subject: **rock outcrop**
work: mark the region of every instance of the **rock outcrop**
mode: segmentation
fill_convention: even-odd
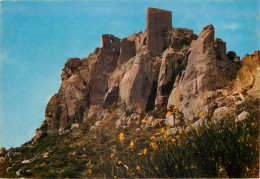
[[[232,65],[226,55],[226,49],[225,44],[222,40],[218,39],[214,40],[214,27],[211,25],[207,25],[209,26],[204,27],[198,38],[190,49],[186,57],[187,59],[187,65],[184,72],[175,81],[174,88],[169,98],[168,106],[174,105],[178,105],[184,113],[187,118],[192,118],[197,111],[200,106],[201,102],[201,98],[206,91],[214,91],[223,87],[227,86],[228,82],[232,75],[227,75],[231,72],[233,73],[237,70]]]
[[[251,55],[246,54],[242,60],[242,67],[239,69],[236,80],[235,90],[243,95],[247,95],[247,94],[258,97],[259,99],[260,95],[260,51],[256,51]]]
[[[110,34],[101,35],[101,48],[96,48],[94,52],[87,57],[82,59],[76,58],[69,58],[62,71],[61,77],[62,81],[60,89],[50,100],[46,108],[45,119],[40,129],[37,129],[37,134],[34,139],[35,140],[41,137],[44,133],[51,134],[73,128],[74,130],[76,124],[81,124],[101,112],[106,108],[112,105],[118,106],[118,126],[124,125],[125,114],[134,113],[143,113],[158,108],[166,106],[177,106],[187,119],[191,119],[200,108],[208,105],[207,110],[224,107],[228,107],[227,104],[238,101],[236,97],[232,96],[226,101],[222,99],[224,95],[229,95],[234,92],[239,92],[244,96],[248,94],[259,97],[259,51],[251,55],[246,55],[242,61],[242,67],[239,59],[233,51],[226,54],[226,43],[218,38],[214,39],[214,35],[215,31],[212,25],[205,26],[199,36],[195,35],[192,30],[181,28],[172,28],[172,12],[159,9],[148,8],[146,30],[131,35],[125,38],[120,39]],[[105,113],[99,120],[106,119],[109,113]],[[99,121],[99,123],[92,126],[93,130],[103,122]],[[174,118],[171,124],[176,122]],[[136,120],[132,117],[130,121]],[[217,99],[214,104],[214,99]]]

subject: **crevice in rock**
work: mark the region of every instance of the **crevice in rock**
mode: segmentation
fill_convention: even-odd
[[[158,81],[157,83],[157,81],[153,81],[153,82],[150,93],[148,99],[146,106],[146,107],[145,111],[147,112],[152,110],[154,109],[157,92]]]
[[[162,97],[163,95],[164,97],[163,101],[162,106],[166,106],[168,102],[168,99],[170,94],[173,89],[174,84],[176,77],[176,73],[173,71],[172,70],[171,80],[169,81],[168,82],[166,85],[162,85],[161,90]],[[171,62],[173,63],[172,67],[173,65],[173,69],[175,69],[175,62]]]

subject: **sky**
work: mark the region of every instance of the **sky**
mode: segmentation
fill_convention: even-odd
[[[159,8],[172,11],[173,16],[172,20],[173,27],[179,27],[192,29],[195,34],[199,34],[203,27],[211,23],[215,28],[215,36],[227,42],[227,51],[234,51],[241,57],[248,53],[250,54],[259,49],[259,0],[253,0],[134,0],[94,0],[78,1],[46,0],[24,1],[14,0],[6,1],[0,0],[0,147],[17,147],[30,140],[35,134],[35,130],[40,127],[43,120],[46,106],[51,96],[58,92],[61,82],[60,73],[67,59],[71,57],[87,57],[89,53],[93,52],[96,47],[100,47],[100,38],[102,34],[112,34],[120,38],[123,38],[135,33],[145,30],[146,22],[146,11],[147,7]]]

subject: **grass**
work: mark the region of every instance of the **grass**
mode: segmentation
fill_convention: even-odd
[[[123,165],[118,165],[116,161],[121,159],[116,158],[114,162],[111,163],[111,172],[106,177],[149,177],[157,177],[161,178],[168,177],[207,177],[211,178],[216,177],[253,177],[258,176],[258,161],[259,161],[257,140],[259,131],[258,129],[259,123],[255,123],[251,121],[235,123],[231,118],[221,123],[216,124],[212,123],[205,124],[202,128],[192,130],[188,132],[183,132],[179,133],[177,138],[166,138],[161,136],[155,139],[157,141],[149,141],[150,143],[154,142],[159,146],[157,150],[153,151],[150,146],[150,154],[139,156],[129,151],[125,157]],[[128,165],[128,172],[124,165]]]
[[[31,148],[17,148],[13,151],[22,153],[19,155],[11,156],[5,164],[4,170],[11,166],[11,169],[2,176],[7,177],[17,177],[15,172],[20,169],[30,172],[24,172],[21,177],[61,178],[90,177],[107,177],[111,178],[118,177],[158,177],[162,178],[169,177],[258,177],[259,170],[258,160],[259,162],[258,149],[259,123],[252,118],[247,121],[235,124],[233,119],[227,119],[225,122],[214,124],[210,117],[207,119],[212,123],[206,123],[203,127],[189,131],[179,130],[175,136],[169,135],[161,129],[168,127],[163,122],[155,127],[145,128],[141,125],[134,124],[130,127],[125,129],[115,129],[115,122],[119,119],[115,115],[106,120],[104,120],[96,130],[90,131],[90,127],[96,122],[95,116],[86,123],[81,124],[79,129],[70,130],[62,135],[44,136]],[[167,114],[167,109],[159,109],[149,112],[149,115],[153,115],[162,118]],[[50,153],[47,158],[41,157],[28,164],[22,164],[21,161],[30,159],[46,152]],[[120,133],[124,133],[124,138],[120,143],[119,138]],[[130,146],[131,140],[134,143]]]

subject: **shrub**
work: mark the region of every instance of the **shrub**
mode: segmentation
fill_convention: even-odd
[[[153,143],[149,154],[139,156],[130,152],[125,152],[127,160],[120,166],[117,161],[111,162],[111,173],[106,174],[109,177],[181,177],[247,177],[254,176],[252,171],[258,163],[259,158],[257,150],[258,150],[257,140],[258,129],[255,124],[251,122],[238,123],[236,124],[232,118],[221,123],[214,124],[208,123],[200,128],[193,129],[189,132],[179,131],[175,138],[171,138],[166,135],[162,135],[155,141],[150,141]],[[128,166],[129,170],[126,169],[125,165]],[[256,175],[259,173],[256,170]]]

